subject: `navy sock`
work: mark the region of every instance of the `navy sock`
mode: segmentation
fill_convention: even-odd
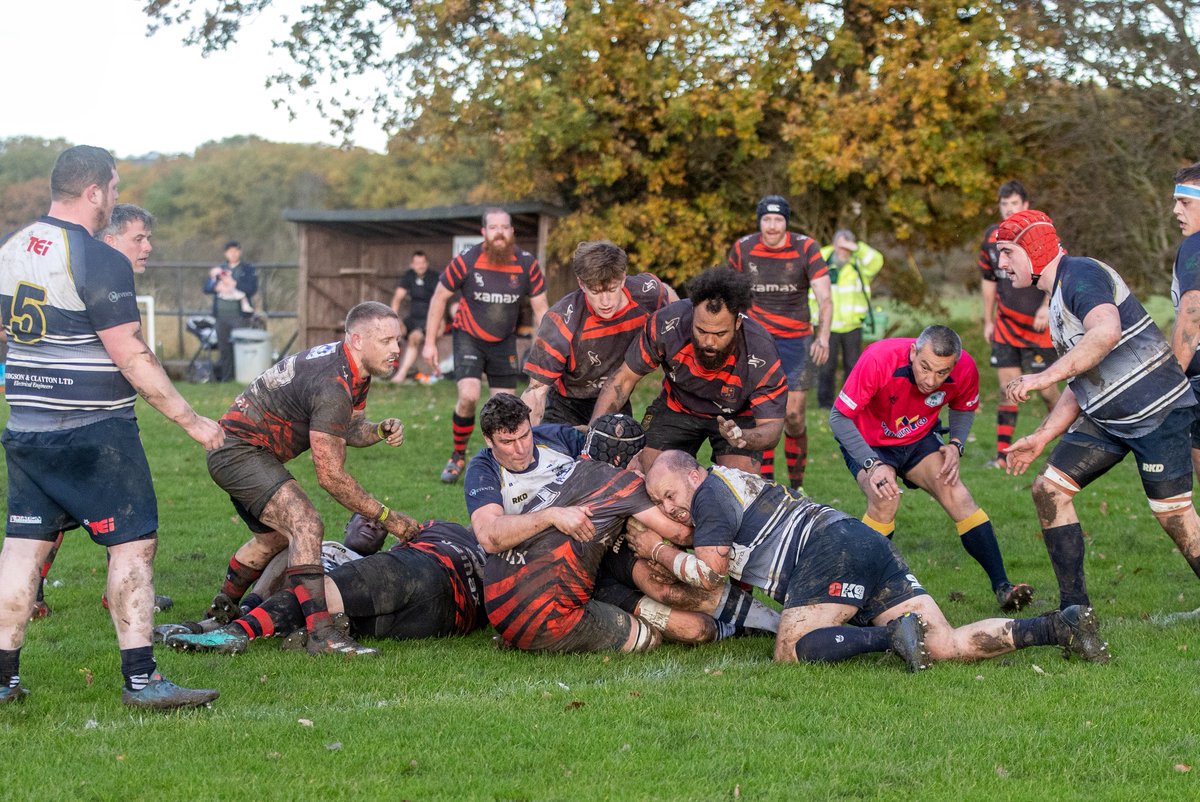
[[[11,650],[0,649],[0,686],[15,687],[19,684],[19,665],[20,649]]]
[[[131,691],[140,691],[149,683],[151,676],[156,672],[156,664],[151,646],[121,649],[121,668],[125,681],[126,688]]]
[[[802,637],[797,643],[795,649],[798,659],[803,662],[838,662],[865,653],[887,651],[890,645],[889,633],[886,627],[880,626],[863,627],[845,626],[832,626],[815,630]]]
[[[1013,619],[1012,626],[1013,639],[1015,648],[1020,649],[1032,646],[1052,645],[1058,642],[1054,629],[1052,618],[1048,616],[1039,616],[1034,618],[1022,619]]]
[[[1060,610],[1075,604],[1090,606],[1084,574],[1084,558],[1085,548],[1082,528],[1079,522],[1065,525],[1043,529],[1044,541],[1058,581],[1060,596]]]
[[[991,521],[981,510],[959,524],[960,530],[964,524],[972,524],[978,516],[983,519],[960,534],[961,544],[968,554],[978,562],[988,575],[993,591],[1008,583],[1008,580],[1000,550]]]

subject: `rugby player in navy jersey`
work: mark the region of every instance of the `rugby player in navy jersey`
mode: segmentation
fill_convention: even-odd
[[[833,320],[832,283],[818,243],[811,238],[788,230],[791,212],[789,203],[782,196],[770,195],[761,199],[756,207],[759,231],[741,238],[731,248],[728,255],[728,265],[751,276],[754,302],[748,313],[750,318],[763,325],[774,339],[788,387],[785,420],[785,455],[790,485],[795,488],[802,487],[807,462],[806,395],[805,379],[810,360],[813,366],[825,365],[829,357],[830,334]],[[765,477],[773,480],[776,441],[765,448],[760,470]],[[808,301],[810,286],[818,306],[817,330],[814,334]]]
[[[288,581],[305,615],[309,653],[372,653],[333,629],[325,600],[323,571],[319,561],[324,528],[316,509],[284,465],[310,448],[318,482],[342,507],[375,519],[403,541],[417,530],[417,522],[403,513],[392,510],[369,494],[345,468],[346,447],[367,447],[383,441],[396,448],[404,442],[404,426],[397,417],[376,423],[368,420],[364,408],[372,377],[391,378],[398,366],[400,324],[396,313],[383,303],[364,302],[351,309],[346,318],[344,341],[318,346],[286,358],[258,377],[239,395],[220,422],[226,433],[224,445],[208,454],[209,474],[228,493],[235,509],[254,534],[231,558],[224,583],[209,613],[229,620],[240,614],[237,603],[275,555],[287,547],[289,555]]]
[[[1051,334],[1060,359],[1042,373],[1024,374],[1003,387],[1007,398],[1018,403],[1049,384],[1065,379],[1068,386],[1051,412],[1033,433],[1020,439],[1007,450],[1007,471],[1021,475],[1050,442],[1062,435],[1031,489],[1044,539],[1060,588],[1060,607],[1090,604],[1084,574],[1084,537],[1073,501],[1075,494],[1119,463],[1132,451],[1152,513],[1182,553],[1194,572],[1200,577],[1200,520],[1192,503],[1193,470],[1189,446],[1197,399],[1169,343],[1117,272],[1096,259],[1066,255],[1050,217],[1035,209],[1017,213],[1002,223],[997,236],[1002,268],[1012,273],[1015,287],[1036,286],[1050,297]]]
[[[181,688],[160,675],[152,652],[153,568],[158,526],[156,495],[134,413],[138,394],[205,448],[215,448],[223,438],[218,423],[197,414],[177,391],[142,336],[130,259],[92,236],[108,224],[118,197],[118,174],[113,156],[99,147],[77,146],[60,153],[50,177],[51,202],[48,214],[0,242],[0,317],[9,341],[5,390],[10,412],[2,438],[7,460],[7,529],[0,557],[0,703],[19,701],[29,693],[20,683],[19,660],[44,561],[60,533],[82,526],[108,552],[107,591],[121,657],[124,704],[140,708],[163,709],[204,705],[218,697],[218,691]]]
[[[1177,171],[1175,176],[1174,213],[1185,238],[1177,253],[1173,270],[1172,297],[1175,309],[1175,321],[1171,342],[1174,353],[1188,377],[1194,394],[1200,399],[1200,162]],[[1192,459],[1196,475],[1200,477],[1200,413],[1191,430]]]
[[[657,545],[649,557],[688,584],[703,588],[716,587],[730,577],[760,588],[784,606],[773,657],[778,661],[837,662],[863,653],[893,651],[905,660],[910,670],[922,670],[935,660],[973,660],[992,657],[1029,646],[1058,645],[1088,661],[1105,662],[1110,658],[1092,611],[1080,605],[1032,619],[988,619],[954,629],[889,540],[846,513],[819,503],[756,474],[717,466],[706,472],[691,456],[678,450],[661,453],[646,478],[648,492],[663,513],[678,523],[694,525],[694,555],[669,544]]]
[[[457,385],[457,399],[452,418],[452,453],[440,476],[442,482],[455,483],[464,468],[467,445],[475,425],[475,413],[482,387],[481,376],[487,374],[491,396],[503,392],[513,394],[520,374],[516,352],[516,329],[519,321],[521,298],[529,298],[535,328],[539,326],[548,306],[543,275],[534,255],[516,247],[511,216],[500,208],[488,208],[483,215],[483,242],[454,257],[442,273],[429,306],[423,356],[432,365],[438,365],[437,343],[447,304],[455,292],[462,293],[453,325],[454,372]]]
[[[963,350],[958,334],[946,326],[927,327],[918,338],[891,338],[874,343],[865,350],[850,373],[830,412],[829,421],[848,468],[868,500],[863,522],[886,537],[892,537],[902,492],[898,481],[926,490],[946,511],[956,525],[962,547],[984,568],[1001,609],[1008,613],[1023,608],[1032,600],[1033,590],[1028,584],[1009,582],[991,519],[973,498],[960,477],[960,460],[979,401],[978,371],[972,357]],[[949,407],[949,440],[945,444],[935,430],[942,407]]]
[[[521,397],[531,409],[531,423],[561,423],[586,426],[591,418],[595,402],[607,378],[619,369],[629,345],[639,336],[648,317],[662,307],[679,299],[673,290],[649,272],[628,277],[628,257],[622,249],[608,241],[581,242],[572,256],[572,267],[580,287],[555,303],[541,321],[524,366],[530,385]],[[631,412],[627,402],[622,412]]]
[[[983,319],[983,337],[991,346],[990,365],[996,368],[1001,387],[1016,378],[1022,371],[1037,372],[1043,370],[1057,358],[1048,328],[1048,299],[1034,287],[1016,288],[1010,275],[999,269],[999,253],[996,247],[996,234],[1000,225],[994,224],[985,231],[977,262],[982,279]],[[1004,449],[1011,444],[1020,408],[1001,397],[998,402],[997,417],[997,455],[987,463],[987,467],[1004,468]],[[1002,220],[1015,213],[1029,208],[1028,193],[1019,181],[1007,181],[999,189],[999,209]],[[1041,389],[1040,394],[1048,410],[1058,401],[1059,393],[1058,384],[1051,384]]]
[[[776,444],[784,425],[787,386],[773,338],[762,326],[744,315],[753,303],[749,277],[725,267],[713,267],[689,282],[689,298],[669,305],[655,313],[626,353],[624,363],[606,384],[597,400],[592,420],[622,408],[641,379],[660,366],[664,371],[663,391],[648,408],[643,420],[648,440],[641,459],[645,469],[663,449],[678,448],[694,454],[706,440],[711,444],[714,463],[757,471],[764,450]]]

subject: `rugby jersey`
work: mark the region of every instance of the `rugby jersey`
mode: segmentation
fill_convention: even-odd
[[[524,470],[519,472],[510,470],[501,465],[490,448],[484,448],[471,459],[463,479],[468,515],[489,504],[497,504],[503,507],[505,514],[518,513],[538,489],[553,480],[563,468],[572,464],[584,448],[585,435],[573,427],[562,424],[543,424],[533,427],[534,449],[533,462]]]
[[[465,634],[484,625],[483,604],[483,567],[487,556],[471,530],[457,523],[440,520],[432,520],[423,524],[411,541],[395,546],[385,554],[397,554],[408,548],[424,552],[433,557],[449,574],[454,592],[455,612],[455,632]]]
[[[460,291],[462,297],[452,326],[479,340],[487,342],[501,342],[514,334],[519,320],[521,297],[536,296],[545,292],[543,275],[534,256],[518,248],[511,259],[504,263],[492,263],[481,242],[455,256],[439,277],[440,284],[450,291]]]
[[[986,230],[979,254],[977,264],[983,280],[997,283],[997,307],[994,319],[993,342],[1020,348],[1051,348],[1052,344],[1049,328],[1039,331],[1033,328],[1035,316],[1045,297],[1044,293],[1035,286],[1020,288],[1013,286],[1011,275],[999,268],[999,254],[996,238],[999,226],[994,224]]]
[[[728,263],[733,269],[750,274],[755,299],[749,313],[750,317],[762,325],[772,336],[782,338],[798,338],[812,333],[808,300],[808,290],[813,279],[827,275],[828,269],[816,241],[804,235],[788,232],[781,247],[772,249],[761,242],[761,233],[750,234],[736,241],[728,254]]]
[[[1182,296],[1187,292],[1200,290],[1200,233],[1195,233],[1186,238],[1178,250],[1174,265],[1171,293],[1177,321]],[[1193,355],[1185,371],[1197,394],[1200,395],[1200,348]]]

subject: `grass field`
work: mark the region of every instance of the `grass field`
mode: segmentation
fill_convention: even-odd
[[[1200,623],[1156,624],[1157,615],[1200,608],[1200,585],[1150,516],[1132,464],[1123,464],[1080,496],[1090,589],[1115,659],[1107,667],[1063,660],[1055,649],[1034,649],[974,665],[940,664],[922,675],[907,675],[896,658],[870,657],[835,666],[773,666],[767,639],[747,638],[692,649],[669,645],[649,655],[537,656],[494,649],[489,632],[462,639],[381,644],[382,657],[352,661],[281,653],[270,640],[234,658],[158,651],[161,669],[179,683],[222,689],[213,708],[165,715],[133,713],[119,705],[119,661],[110,622],[101,606],[104,554],[76,529],[63,546],[47,595],[55,615],[31,625],[20,668],[32,695],[23,705],[0,708],[4,799],[549,799],[1200,799]],[[229,554],[247,534],[207,475],[201,450],[144,404],[139,415],[158,490],[161,524],[157,587],[178,605],[162,621],[197,615],[213,596]],[[447,381],[432,387],[378,387],[367,407],[372,419],[397,414],[407,422],[408,442],[400,449],[351,449],[350,470],[387,503],[421,517],[466,519],[461,486],[442,486],[436,476],[447,455],[453,386]],[[995,522],[1012,577],[1037,586],[1043,607],[1057,603],[1052,572],[1040,539],[1026,477],[1010,478],[981,468],[994,446],[995,375],[984,367],[985,398],[964,463],[963,478]],[[910,491],[898,519],[897,543],[954,624],[992,615],[995,605],[982,572],[957,544],[953,526],[930,498]],[[838,453],[822,414],[810,409],[810,464],[806,488],[816,498],[861,515],[864,504]],[[307,456],[291,464],[335,534],[348,515],[318,489]],[[183,387],[201,413],[217,417],[239,389],[232,385]],[[1031,429],[1041,411],[1031,403],[1023,409],[1019,431]],[[908,334],[925,321],[894,314]],[[977,333],[967,346],[985,362]]]

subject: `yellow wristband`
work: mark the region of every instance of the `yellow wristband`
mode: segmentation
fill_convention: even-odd
[[[380,422],[377,427],[377,433],[381,441],[388,439],[383,430],[383,422]]]
[[[378,522],[382,522],[386,521],[391,511],[386,505],[381,505],[381,509],[376,518]]]

